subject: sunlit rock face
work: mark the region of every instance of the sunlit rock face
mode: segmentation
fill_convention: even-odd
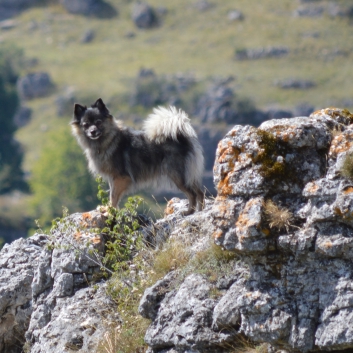
[[[257,127],[235,125],[219,143],[214,166],[214,181],[218,196],[206,206],[205,210],[186,218],[180,217],[180,211],[186,206],[183,201],[172,200],[165,220],[159,220],[155,225],[167,237],[189,239],[193,249],[201,249],[209,238],[223,248],[238,254],[238,260],[234,262],[233,271],[214,281],[206,277],[188,277],[181,286],[161,296],[145,296],[141,302],[141,309],[148,304],[154,311],[151,327],[145,336],[152,352],[185,352],[191,349],[195,352],[227,352],[227,344],[241,334],[256,342],[268,342],[273,350],[284,349],[289,352],[308,352],[353,349],[353,303],[352,299],[353,275],[353,176],[342,172],[353,146],[353,115],[342,109],[329,108],[314,112],[308,117],[270,120]],[[278,225],[273,218],[285,215],[276,211],[269,215],[267,206],[270,201],[291,216]],[[205,281],[218,290],[217,299],[207,293]],[[202,299],[195,298],[199,282]],[[188,306],[188,300],[197,302],[192,311]],[[203,316],[199,314],[199,306],[204,307]],[[158,292],[158,287],[149,289]],[[171,335],[172,324],[175,330]]]

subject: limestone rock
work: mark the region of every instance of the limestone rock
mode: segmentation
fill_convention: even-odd
[[[265,342],[271,345],[272,351],[303,352],[335,351],[353,348],[353,332],[352,328],[353,308],[352,294],[353,282],[353,268],[351,260],[353,255],[353,181],[342,177],[340,171],[344,159],[352,150],[352,131],[353,115],[346,110],[331,108],[314,112],[308,117],[265,121],[258,129],[248,126],[236,126],[219,142],[214,169],[214,178],[218,193],[214,201],[208,204],[204,212],[196,212],[190,220],[190,224],[199,224],[197,232],[202,229],[203,237],[193,235],[190,241],[195,254],[205,248],[209,237],[214,238],[215,243],[238,254],[238,260],[233,263],[233,274],[216,282],[220,294],[210,300],[209,291],[214,284],[208,275],[188,277],[178,289],[172,289],[162,296],[152,296],[153,308],[152,322],[146,337],[151,353],[168,351],[187,352],[222,351],[222,342],[231,342],[242,334],[257,343]],[[175,200],[169,207],[168,216],[156,224],[172,220],[164,238],[186,239],[182,222],[188,222],[189,216],[182,221],[179,213],[185,204]],[[280,228],[272,227],[265,210],[268,199],[274,203],[289,210],[292,215],[289,226]],[[200,317],[197,311],[202,302],[204,308]],[[289,168],[283,174],[280,169],[287,164]],[[157,285],[145,293],[155,293]],[[281,217],[280,211],[275,211],[273,216]],[[170,330],[170,325],[176,328],[174,335]],[[190,309],[188,299],[195,303]],[[204,333],[209,337],[205,346]],[[185,322],[179,318],[185,314]]]
[[[39,256],[43,247],[48,241],[47,236],[43,235],[35,235],[27,239],[19,239],[10,244],[6,244],[0,252],[0,353],[14,353],[21,352],[21,347],[18,342],[24,343],[24,335],[29,324],[32,312],[32,299],[31,286],[36,268],[39,262]]]

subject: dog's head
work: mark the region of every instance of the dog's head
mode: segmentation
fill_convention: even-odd
[[[83,131],[86,137],[92,140],[97,140],[107,132],[109,132],[109,128],[113,120],[113,118],[101,98],[99,98],[92,106],[88,108],[79,104],[74,104],[74,115],[72,120],[71,125],[75,128],[76,132]]]

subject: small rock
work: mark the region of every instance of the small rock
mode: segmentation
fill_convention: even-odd
[[[83,45],[84,44],[92,42],[95,36],[95,31],[91,29],[90,29],[86,31],[85,32],[81,38],[80,41]]]
[[[303,90],[315,87],[317,85],[314,81],[302,79],[294,79],[290,78],[288,79],[280,80],[275,82],[275,85],[283,89],[296,89]]]
[[[17,21],[13,20],[2,20],[4,21],[0,21],[0,29],[3,30],[9,30],[14,28],[18,25]]]
[[[32,109],[29,108],[24,106],[21,106],[17,111],[15,114],[14,118],[14,122],[17,127],[19,128],[24,126],[28,124],[31,119],[32,113]]]
[[[52,89],[53,89],[54,85],[48,73],[44,72],[38,72],[36,73],[32,73],[18,79],[17,85],[17,89],[21,98],[24,99],[32,99],[46,96],[51,93]]]
[[[206,0],[201,0],[197,1],[194,5],[195,8],[200,11],[204,11],[208,10],[214,6],[214,5]]]
[[[140,2],[141,3],[136,3],[133,8],[132,14],[132,18],[136,26],[141,29],[147,29],[152,28],[158,25],[158,19],[155,11],[151,6],[146,3]]]
[[[277,58],[282,57],[288,55],[289,51],[290,50],[286,47],[265,47],[267,48],[245,49],[240,49],[236,50],[235,57],[238,60],[254,60],[266,58]]]
[[[242,21],[244,18],[244,16],[242,12],[238,10],[233,10],[228,13],[228,20],[233,21]]]
[[[324,11],[324,7],[322,6],[312,5],[308,5],[306,6],[302,6],[297,9],[294,13],[293,15],[297,17],[318,17],[322,16]]]

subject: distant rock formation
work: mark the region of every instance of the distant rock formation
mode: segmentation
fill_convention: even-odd
[[[39,0],[0,0],[0,20],[6,19],[19,14],[22,11],[32,6],[36,5],[41,1]]]
[[[143,29],[147,29],[152,28],[157,26],[159,22],[157,14],[153,7],[152,7],[148,4],[144,2],[138,2],[134,4],[132,12],[132,19],[137,28]]]
[[[48,73],[44,72],[39,72],[35,73],[31,73],[23,77],[20,77],[17,82],[17,89],[20,97],[25,100],[37,98],[46,96],[50,94],[54,88],[54,84],[51,79]]]
[[[283,46],[280,46],[276,47],[267,47],[263,48],[245,49],[240,49],[236,50],[235,57],[238,60],[255,60],[269,58],[277,58],[285,56],[289,54],[289,50],[287,47]]]
[[[60,0],[60,2],[69,13],[75,14],[94,17],[109,18],[117,16],[117,10],[111,5],[103,0]]]

